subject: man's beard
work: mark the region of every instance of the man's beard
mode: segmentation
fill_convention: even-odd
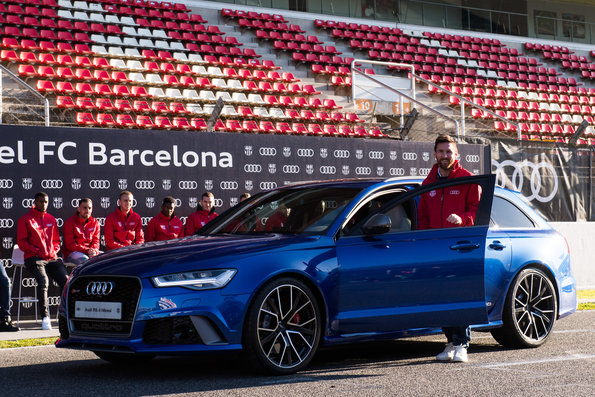
[[[444,159],[442,159],[438,161],[438,164],[439,168],[445,171],[449,171],[453,168],[454,164],[454,160]]]

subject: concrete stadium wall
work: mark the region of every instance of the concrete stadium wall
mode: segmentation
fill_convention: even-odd
[[[572,270],[577,283],[578,289],[590,289],[595,288],[595,222],[552,222],[551,225],[566,238],[570,246]]]

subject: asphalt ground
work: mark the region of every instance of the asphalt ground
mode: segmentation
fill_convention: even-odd
[[[172,396],[202,394],[212,396],[354,396],[533,396],[595,396],[595,311],[580,311],[556,323],[553,334],[545,345],[536,349],[509,350],[498,345],[489,333],[473,333],[468,363],[438,363],[433,357],[442,350],[444,341],[442,336],[425,337],[328,349],[319,352],[307,370],[291,376],[256,376],[238,357],[212,358],[183,357],[179,358],[158,358],[145,364],[124,367],[111,365],[98,359],[91,352],[57,349],[53,346],[7,349],[0,349],[0,363],[1,395],[6,396],[18,395],[37,396],[131,396],[164,395]]]

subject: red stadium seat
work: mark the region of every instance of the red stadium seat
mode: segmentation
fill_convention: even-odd
[[[91,113],[85,112],[80,112],[76,114],[76,121],[78,125],[85,126],[94,126],[97,124]]]

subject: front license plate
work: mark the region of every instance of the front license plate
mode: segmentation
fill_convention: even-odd
[[[116,319],[118,320],[122,318],[121,308],[123,303],[119,302],[105,302],[83,301],[77,301],[75,304],[75,317],[80,318],[112,319]]]

